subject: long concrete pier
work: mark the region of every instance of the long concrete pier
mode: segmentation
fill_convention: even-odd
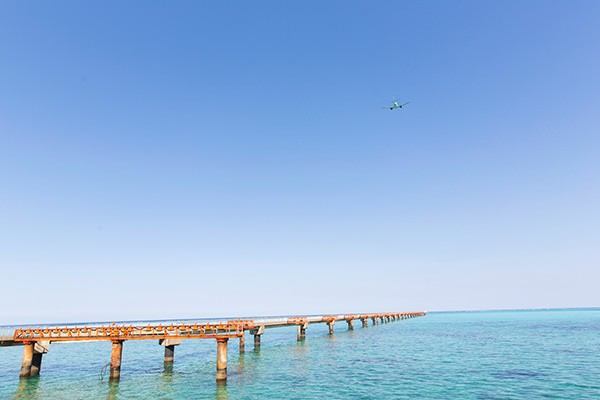
[[[51,342],[75,342],[110,341],[112,345],[110,360],[110,380],[119,380],[124,342],[131,340],[158,340],[159,345],[164,346],[164,364],[168,365],[174,363],[175,347],[181,344],[183,340],[198,339],[216,339],[216,380],[223,383],[227,378],[227,359],[228,343],[230,339],[239,339],[239,352],[245,352],[245,338],[246,332],[252,335],[255,349],[260,348],[261,338],[266,329],[289,326],[297,326],[297,341],[305,340],[307,330],[310,324],[323,323],[327,325],[329,335],[333,335],[336,322],[346,323],[348,330],[354,330],[354,321],[361,321],[361,328],[367,328],[370,319],[373,325],[423,316],[426,312],[398,312],[394,313],[381,313],[330,315],[238,320],[229,320],[220,322],[134,325],[116,324],[96,326],[34,327],[15,329],[13,337],[0,337],[0,346],[23,345],[23,356],[19,377],[24,378],[40,375],[43,355],[49,352]]]

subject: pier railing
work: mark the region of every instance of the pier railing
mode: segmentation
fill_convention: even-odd
[[[132,325],[119,325],[52,328],[20,328],[15,330],[13,340],[17,342],[42,341],[57,341],[124,340],[163,339],[175,338],[180,339],[227,337],[232,338],[241,336],[245,328],[251,324],[239,321],[219,324],[181,324],[136,326]]]

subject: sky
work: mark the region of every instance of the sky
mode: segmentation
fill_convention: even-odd
[[[0,324],[55,322],[391,311],[600,306],[600,3],[596,1],[396,1],[211,2],[61,1],[4,1],[0,6],[0,297]],[[396,98],[411,104],[394,112],[381,108]]]

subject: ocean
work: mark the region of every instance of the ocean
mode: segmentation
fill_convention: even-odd
[[[600,309],[565,310],[431,313],[423,317],[362,328],[355,322],[355,331],[348,331],[345,323],[336,323],[336,333],[330,337],[324,324],[310,325],[305,342],[297,342],[295,328],[269,328],[263,336],[260,351],[253,351],[251,336],[247,337],[245,354],[239,355],[237,340],[230,340],[227,385],[218,385],[215,381],[215,340],[190,340],[177,347],[173,367],[165,369],[163,362],[163,348],[154,341],[131,341],[124,344],[121,381],[109,384],[105,371],[110,355],[110,342],[52,344],[49,353],[44,356],[41,374],[38,378],[18,379],[23,347],[0,347],[0,399],[342,399],[600,399]]]

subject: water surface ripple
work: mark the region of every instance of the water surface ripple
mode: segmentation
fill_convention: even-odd
[[[264,398],[283,399],[530,399],[538,398],[571,399],[600,399],[600,310],[559,310],[461,313],[433,313],[421,318],[362,328],[357,324],[354,331],[347,331],[345,322],[336,324],[336,334],[329,338],[324,325],[310,325],[305,342],[297,343],[294,328],[267,329],[259,353],[252,350],[252,340],[247,339],[246,354],[238,355],[237,341],[229,341],[229,378],[225,387],[215,384],[215,344],[213,340],[190,340],[176,348],[175,363],[172,369],[165,370],[162,362],[163,350],[155,341],[125,341],[121,381],[115,385],[101,380],[101,371],[109,361],[110,343],[52,344],[50,351],[44,358],[41,377],[19,381],[18,376],[22,347],[0,348],[0,399],[260,399]]]

